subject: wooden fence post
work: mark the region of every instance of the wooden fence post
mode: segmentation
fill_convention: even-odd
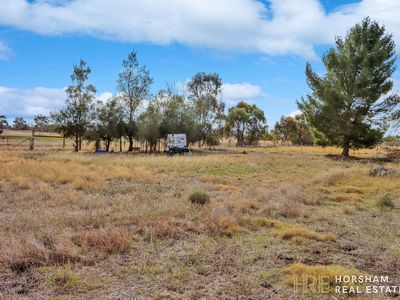
[[[32,130],[32,135],[30,141],[30,149],[31,151],[34,150],[34,146],[35,134],[35,130]]]

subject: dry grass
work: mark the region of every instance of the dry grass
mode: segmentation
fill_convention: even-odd
[[[332,274],[349,272],[355,268],[370,273],[391,270],[394,280],[400,280],[399,270],[392,266],[400,258],[396,242],[400,224],[396,209],[382,210],[376,206],[376,199],[386,194],[393,200],[394,208],[399,207],[400,193],[397,176],[373,178],[369,176],[370,163],[334,161],[324,156],[334,152],[334,148],[302,147],[277,148],[250,148],[217,152],[205,151],[192,157],[175,157],[120,154],[101,155],[49,152],[2,152],[0,156],[0,281],[0,292],[13,298],[48,298],[62,296],[69,298],[218,298],[269,298],[288,299],[291,295],[284,277],[299,273],[317,273]],[[188,199],[193,191],[207,191],[212,200],[205,205],[193,205]],[[394,162],[386,165],[399,173],[399,164]],[[376,152],[362,151],[359,156],[366,157]],[[259,274],[269,269],[269,275],[264,274],[261,284]],[[339,265],[350,265],[351,269],[341,269]],[[299,261],[313,265],[292,264]],[[99,273],[104,280],[98,281]]]
[[[335,237],[332,233],[318,233],[315,231],[306,228],[300,225],[294,225],[287,228],[282,229],[279,231],[279,235],[285,240],[293,240],[297,242],[298,243],[302,243],[307,239],[319,241],[332,241],[336,238]]]
[[[85,260],[74,247],[73,243],[69,240],[64,238],[60,238],[54,235],[42,234],[41,236],[35,237],[31,235],[19,234],[12,234],[14,235],[1,236],[0,251],[0,264],[9,268],[17,273],[25,272],[31,268],[49,264],[52,265],[56,265],[79,262]]]
[[[314,179],[314,183],[319,185],[322,186],[331,186],[336,184],[339,180],[343,180],[345,177],[351,173],[351,170],[338,167],[337,167],[318,173],[317,175]]]
[[[98,257],[102,257],[113,254],[123,254],[128,253],[131,247],[132,243],[132,234],[125,229],[119,228],[109,225],[109,226],[102,228],[87,230],[80,232],[72,237],[73,243],[81,248],[81,252],[85,253],[89,253],[91,252]]]

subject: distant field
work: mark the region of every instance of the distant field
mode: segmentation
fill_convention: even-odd
[[[4,129],[2,135],[7,136],[31,136],[32,132],[32,130],[16,130]],[[60,136],[61,138],[61,135],[57,133],[35,131],[36,136],[37,135],[46,136]]]
[[[102,154],[42,151],[0,151],[0,294],[10,298],[47,298],[68,299],[93,298],[197,299],[201,298],[240,299],[321,299],[321,295],[293,293],[293,280],[297,276],[318,274],[330,278],[328,290],[333,294],[334,276],[357,274],[388,275],[391,283],[400,283],[400,217],[400,166],[398,161],[386,162],[384,149],[362,150],[351,154],[363,159],[347,161],[336,160],[325,156],[340,153],[334,148],[304,147],[231,148],[214,151],[194,151],[193,157],[169,157],[161,155]],[[191,204],[187,197],[198,191],[210,194],[210,203],[203,206]],[[384,177],[370,177],[370,170],[380,164],[395,171]]]

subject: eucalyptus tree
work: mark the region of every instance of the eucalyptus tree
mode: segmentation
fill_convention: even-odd
[[[226,118],[226,122],[230,132],[236,137],[237,141],[236,146],[242,146],[246,144],[254,144],[254,142],[258,142],[261,137],[266,131],[266,120],[264,114],[264,112],[255,105],[250,105],[244,101],[240,101],[237,105],[233,107],[228,110],[228,114]]]
[[[60,132],[66,137],[73,137],[75,141],[74,146],[75,151],[77,152],[81,149],[82,141],[85,137],[92,122],[94,117],[94,102],[96,90],[94,85],[87,83],[91,70],[82,59],[79,64],[74,66],[71,78],[72,83],[66,90],[67,98],[65,102],[65,107],[58,111],[52,114],[52,119],[54,120],[56,131]]]
[[[222,101],[217,100],[219,95],[220,95],[222,87],[222,81],[219,75],[215,73],[208,74],[203,72],[194,75],[187,85],[187,88],[189,93],[189,97],[192,101],[197,118],[197,123],[199,124],[202,143],[209,141],[212,141],[215,134],[215,130],[214,125],[218,118],[223,112],[225,107]]]
[[[145,66],[140,65],[135,51],[132,51],[122,63],[123,68],[122,72],[118,74],[117,88],[120,94],[120,96],[124,104],[126,129],[126,134],[129,141],[129,147],[128,151],[133,151],[133,142],[134,138],[137,133],[136,114],[139,107],[149,95],[150,91],[150,87],[153,82],[149,72]]]

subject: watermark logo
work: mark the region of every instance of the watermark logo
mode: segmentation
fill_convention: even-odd
[[[333,278],[329,276],[317,276],[306,274],[299,276],[292,276],[292,282],[293,288],[295,293],[312,294],[375,294],[398,295],[400,292],[400,286],[391,284],[389,276],[352,275],[336,276]]]
[[[302,293],[306,294],[310,293],[317,294],[328,294],[330,291],[329,276],[317,276],[307,275],[308,274],[301,276],[294,276],[293,279],[293,283],[294,291],[297,293]]]

